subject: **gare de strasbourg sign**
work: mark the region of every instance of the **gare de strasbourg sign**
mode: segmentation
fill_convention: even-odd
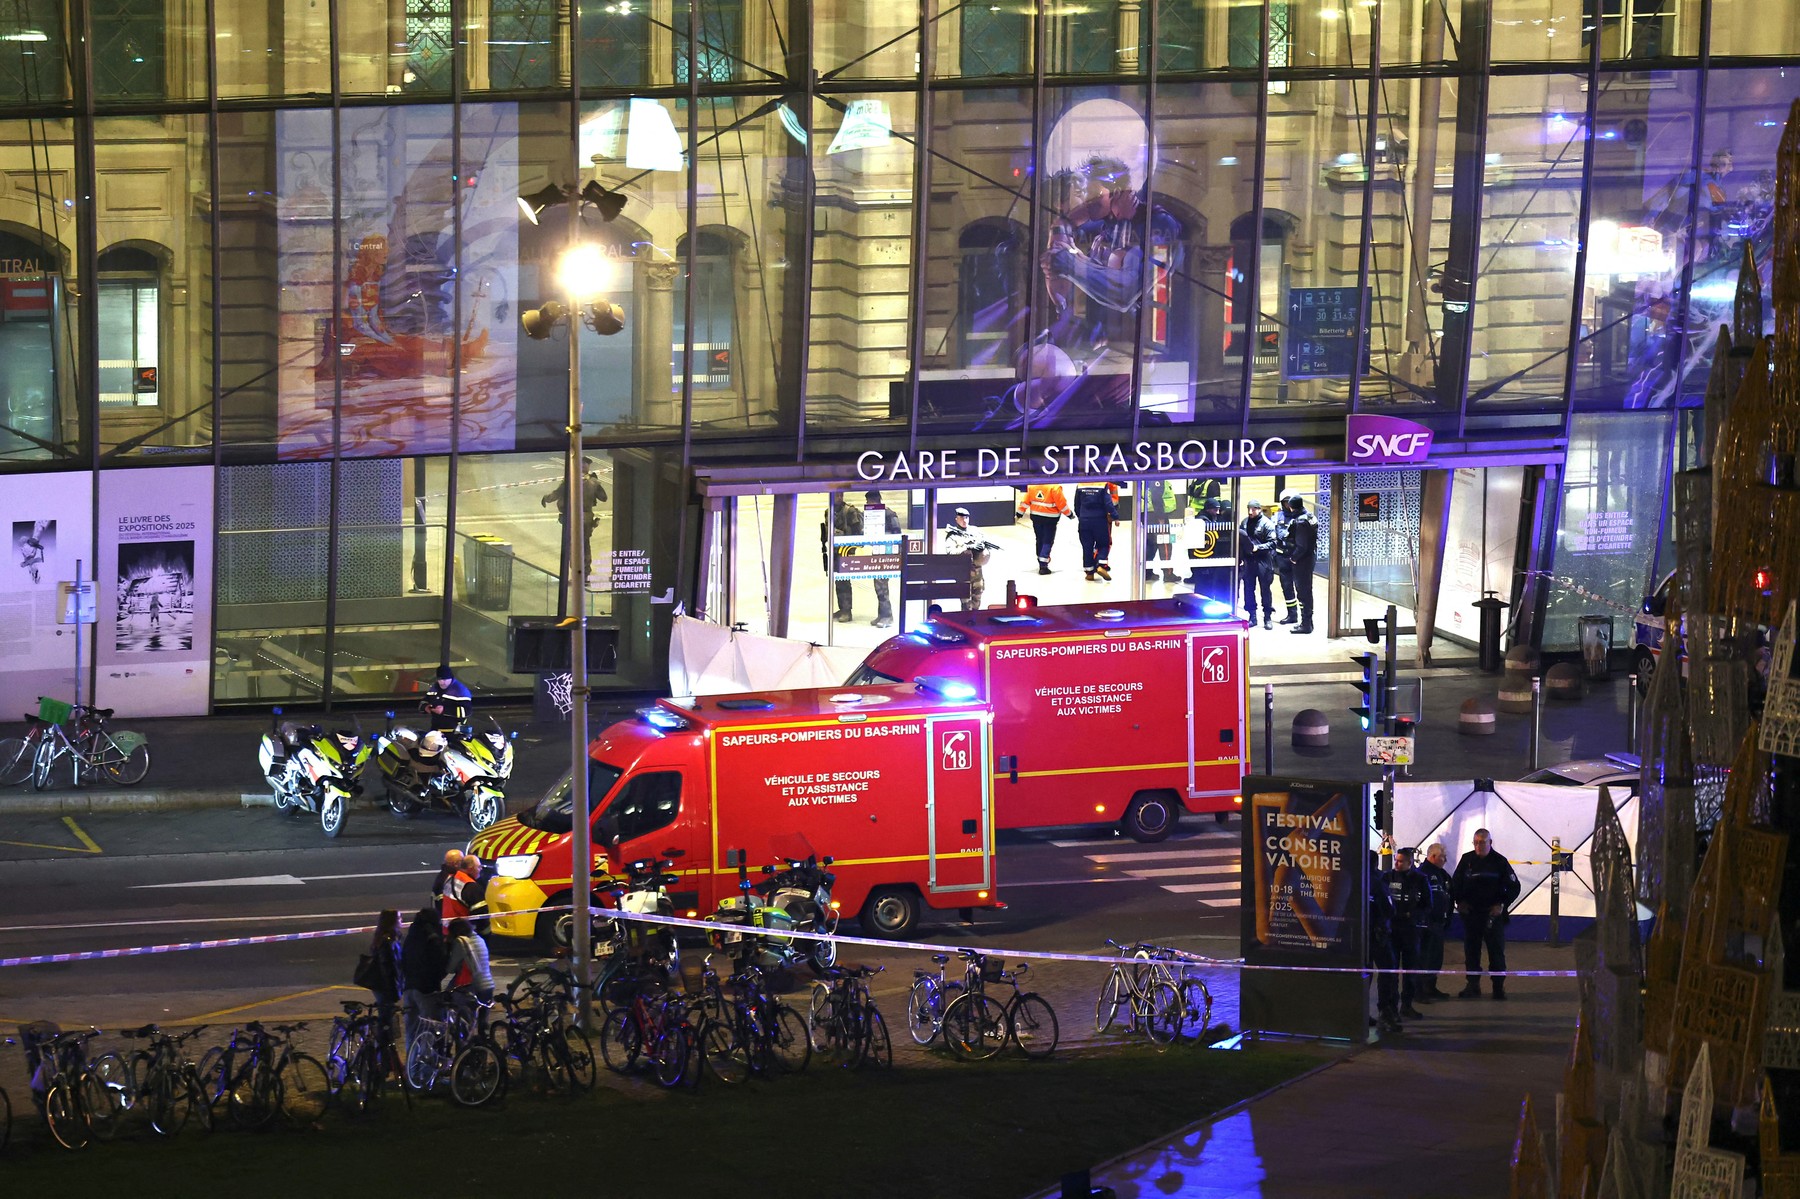
[[[975,449],[972,461],[956,448],[891,454],[870,450],[856,458],[857,477],[866,482],[943,482],[998,479],[1075,477],[1270,470],[1284,466],[1290,457],[1285,437],[1230,439],[1069,444],[1050,446],[1028,458],[1019,446]],[[1407,419],[1358,413],[1347,418],[1345,461],[1354,467],[1425,463],[1430,453],[1432,431]]]

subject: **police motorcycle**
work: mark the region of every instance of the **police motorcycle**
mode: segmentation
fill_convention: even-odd
[[[756,949],[755,964],[767,969],[808,962],[817,970],[824,970],[837,962],[837,942],[780,936],[784,932],[835,933],[840,915],[830,893],[836,876],[827,870],[834,859],[811,854],[804,858],[781,858],[782,865],[764,865],[762,880],[752,883],[747,876],[739,878],[740,897],[724,897],[709,920],[727,927],[710,937],[715,948],[734,950]],[[762,935],[751,933],[750,929],[764,930]]]
[[[358,729],[340,727],[326,733],[321,727],[279,720],[284,710],[273,708],[271,731],[262,736],[259,752],[260,765],[279,811],[317,813],[324,836],[335,839],[343,830],[350,800],[363,792],[360,775],[371,754],[371,746]]]
[[[408,819],[423,810],[451,812],[466,818],[472,830],[478,833],[505,816],[505,786],[514,765],[513,734],[509,736],[490,718],[491,728],[478,733],[466,725],[456,729],[419,731],[393,724],[394,712],[388,710],[386,730],[375,738],[375,760],[382,776],[388,806],[396,818]]]

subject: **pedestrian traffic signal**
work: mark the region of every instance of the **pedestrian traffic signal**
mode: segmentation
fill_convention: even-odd
[[[1368,732],[1375,728],[1380,719],[1382,685],[1379,656],[1372,651],[1350,656],[1351,660],[1361,666],[1362,678],[1351,682],[1364,697],[1359,705],[1349,710],[1359,718],[1363,732]]]

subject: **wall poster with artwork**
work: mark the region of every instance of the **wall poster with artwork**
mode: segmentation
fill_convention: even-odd
[[[37,710],[40,695],[69,702],[75,696],[76,628],[58,620],[58,583],[75,581],[78,561],[84,578],[94,578],[95,563],[91,533],[92,475],[84,472],[0,476],[0,537],[4,538],[5,557],[0,562],[0,707],[1,719],[17,720],[22,712]],[[92,641],[83,641],[83,662],[92,662]]]

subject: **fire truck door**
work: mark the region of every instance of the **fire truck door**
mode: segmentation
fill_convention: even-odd
[[[1244,752],[1243,632],[1237,628],[1190,634],[1188,649],[1188,798],[1237,795],[1240,789]]]
[[[933,893],[976,890],[992,886],[989,847],[991,817],[988,724],[978,713],[927,719],[929,855],[929,887]]]

